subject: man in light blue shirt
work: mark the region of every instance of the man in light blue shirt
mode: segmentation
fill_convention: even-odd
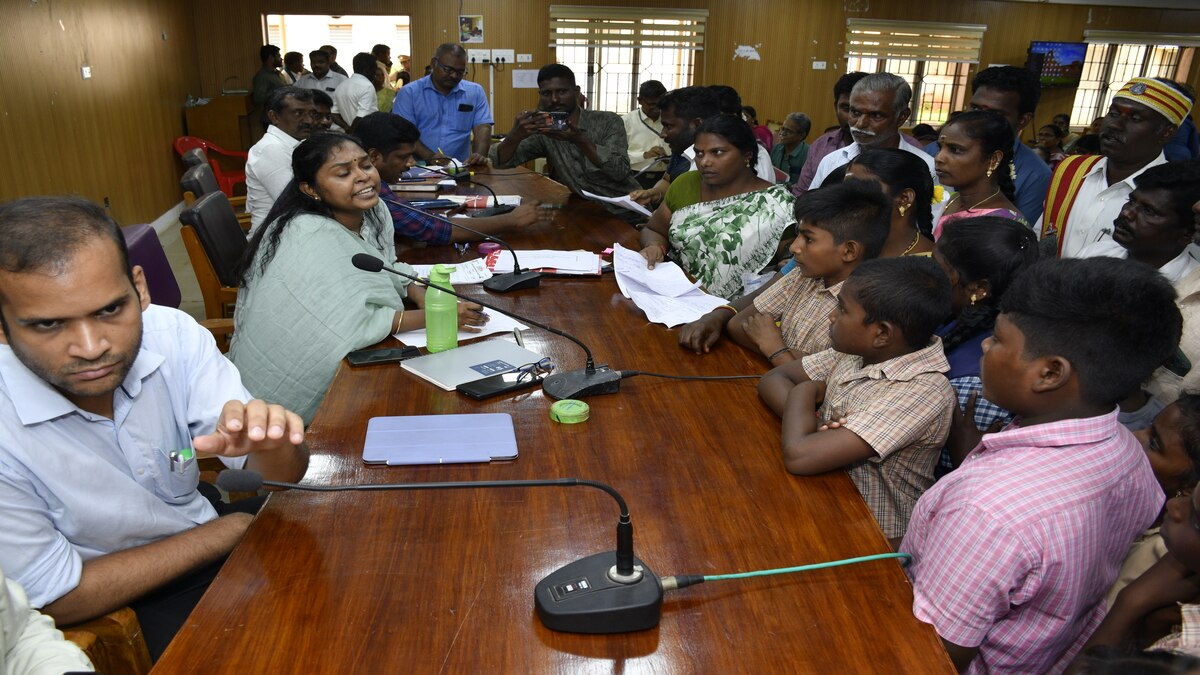
[[[308,464],[300,417],[280,407],[251,399],[235,367],[219,353],[212,336],[182,311],[151,305],[141,267],[130,267],[122,235],[103,209],[79,198],[36,197],[0,205],[0,488],[0,567],[27,590],[31,604],[66,625],[133,604],[153,655],[160,653],[192,608],[163,590],[216,566],[235,547],[253,516],[243,512],[217,517],[224,504],[214,504],[198,490],[197,451],[219,456],[228,467],[253,469],[278,481],[301,480]]]
[[[392,112],[414,123],[419,128],[421,139],[416,145],[416,154],[420,159],[437,161],[452,158],[469,165],[486,163],[491,139],[493,120],[487,98],[482,87],[474,82],[463,81],[467,66],[465,50],[459,44],[447,43],[439,46],[432,61],[430,74],[401,88],[394,101]]]
[[[1049,167],[1035,152],[1021,141],[1021,131],[1032,121],[1040,96],[1040,83],[1030,70],[1009,66],[994,66],[980,71],[972,81],[972,98],[969,105],[970,110],[993,110],[1004,115],[1013,127],[1016,137],[1013,160],[1016,175],[1014,181],[1016,195],[1015,204],[1031,225],[1041,217],[1051,175]],[[941,146],[935,142],[923,148],[929,155],[936,156]]]

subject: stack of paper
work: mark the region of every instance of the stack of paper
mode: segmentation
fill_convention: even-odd
[[[522,269],[540,271],[552,274],[580,276],[585,275],[600,276],[602,263],[598,254],[584,251],[528,250],[518,250],[516,253]],[[486,264],[491,271],[497,274],[508,273],[514,271],[513,256],[506,249],[487,254]]]
[[[646,315],[650,321],[672,327],[694,321],[719,306],[725,304],[726,300],[706,293],[699,289],[699,284],[691,282],[677,264],[667,261],[659,262],[653,270],[647,269],[646,260],[636,251],[614,244],[613,262],[617,283],[624,296],[631,299]]]
[[[485,281],[493,276],[491,272],[484,263],[481,257],[464,262],[454,263],[441,263],[452,268],[450,280],[451,285],[476,284]],[[418,276],[427,279],[434,265],[412,265]]]

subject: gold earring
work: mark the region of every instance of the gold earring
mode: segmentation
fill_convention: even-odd
[[[989,167],[986,172],[986,176],[990,179],[992,177],[995,170],[993,167]]]
[[[898,211],[900,216],[903,217],[905,216],[908,209],[909,208],[907,204],[902,204],[898,206]]]
[[[978,297],[976,293],[972,293],[970,297],[970,303],[971,305],[975,305],[978,301]]]

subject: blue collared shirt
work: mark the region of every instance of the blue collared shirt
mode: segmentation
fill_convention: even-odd
[[[483,87],[473,82],[461,81],[447,94],[442,94],[433,84],[430,77],[426,76],[401,88],[397,94],[391,111],[418,126],[421,135],[420,140],[427,148],[436,152],[440,149],[446,156],[465,161],[471,153],[470,141],[472,129],[476,126],[494,122]]]
[[[1030,225],[1036,223],[1042,214],[1051,176],[1051,169],[1035,152],[1018,138],[1014,147],[1014,163],[1016,172],[1015,189],[1015,205]],[[923,148],[925,152],[932,156],[936,156],[940,148],[939,142],[934,141]]]
[[[0,567],[26,589],[33,607],[43,607],[74,589],[80,581],[83,561],[159,540],[217,518],[212,505],[196,490],[199,473],[194,459],[172,472],[169,453],[191,447],[193,437],[211,432],[224,404],[231,399],[250,400],[236,368],[218,351],[211,335],[184,313],[152,304],[143,314],[143,344],[127,377],[113,394],[113,420],[81,410],[21,363],[8,345],[0,345],[0,515]],[[242,467],[244,458],[225,461],[228,466]]]

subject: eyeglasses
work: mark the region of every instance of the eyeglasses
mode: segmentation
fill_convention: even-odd
[[[553,371],[554,367],[548,356],[536,362],[530,363],[520,366],[517,370],[519,374],[517,380],[518,384],[531,380],[539,380]]]
[[[466,69],[460,69],[448,66],[439,60],[435,62],[442,72],[449,75],[460,77],[464,76],[467,72]]]

